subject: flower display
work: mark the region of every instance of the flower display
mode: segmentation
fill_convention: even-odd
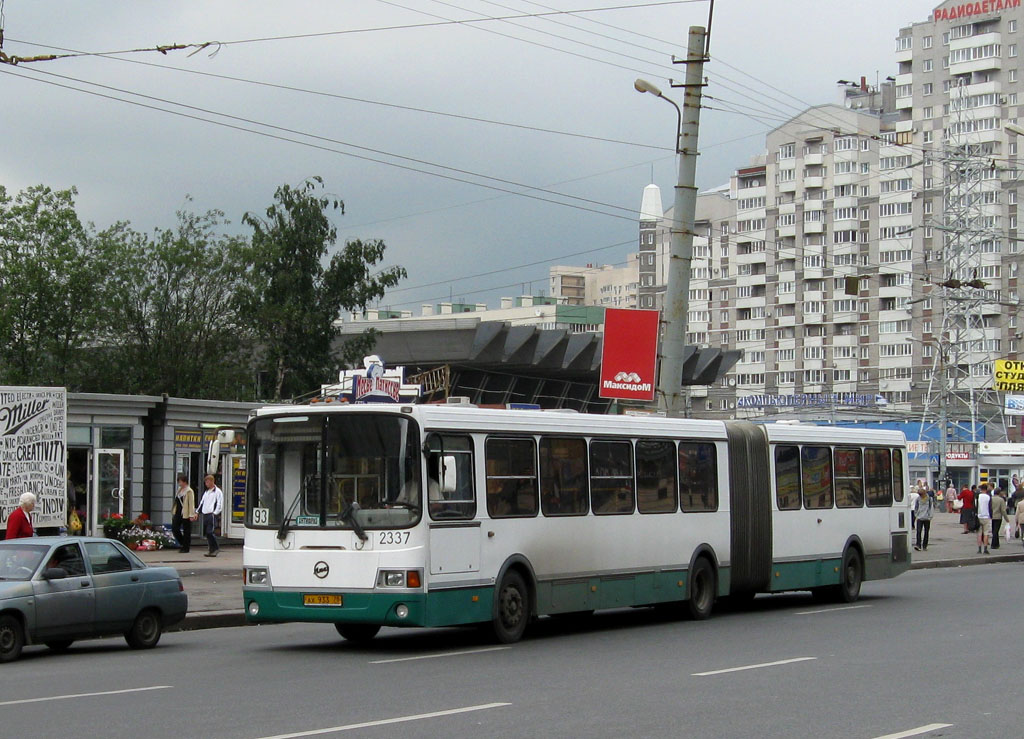
[[[163,527],[155,527],[147,514],[141,513],[136,519],[126,519],[120,514],[115,513],[103,518],[102,523],[104,535],[108,538],[117,539],[133,550],[149,551],[162,549],[177,546],[175,539]]]

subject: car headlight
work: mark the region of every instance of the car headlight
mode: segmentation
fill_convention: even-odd
[[[245,569],[245,582],[250,585],[267,585],[269,582],[269,571],[267,567],[249,567]]]

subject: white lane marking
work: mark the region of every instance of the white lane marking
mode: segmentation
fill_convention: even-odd
[[[697,673],[693,673],[692,676],[710,676],[734,672],[750,670],[812,660],[816,660],[816,657],[800,657],[765,663],[756,664],[710,671]]]
[[[934,723],[899,732],[877,737],[874,739],[902,739],[909,737],[917,736],[940,729],[951,727],[954,724],[940,723]]]
[[[121,694],[174,688],[173,686],[163,685],[153,686],[127,689],[97,692],[84,693],[16,700],[6,701],[0,702],[0,706],[3,706],[60,700],[78,698]]]
[[[409,657],[386,659],[370,661],[369,664],[384,664],[438,658],[475,654],[511,649],[506,646],[504,647],[493,647],[470,650],[422,655]]]
[[[862,605],[857,605],[841,607],[837,607],[808,611],[798,612],[794,615],[809,615],[834,612],[837,611],[842,611],[872,607],[866,603]]]
[[[293,739],[297,737],[304,737],[352,730],[439,717],[484,710],[501,707],[510,706],[512,703],[500,702],[479,705],[400,717],[332,727],[321,729],[264,737],[260,739]]]

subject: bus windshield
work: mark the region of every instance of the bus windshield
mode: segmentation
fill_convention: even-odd
[[[359,528],[395,528],[415,525],[421,518],[420,455],[415,424],[408,418],[389,414],[343,413],[338,414],[281,416],[257,419],[250,427],[250,459],[248,525],[279,528],[283,531],[318,528],[353,529],[353,519]]]

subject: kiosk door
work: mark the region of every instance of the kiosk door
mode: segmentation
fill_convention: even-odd
[[[93,536],[103,536],[102,520],[116,514],[124,515],[124,449],[95,449],[92,454],[91,531]]]

